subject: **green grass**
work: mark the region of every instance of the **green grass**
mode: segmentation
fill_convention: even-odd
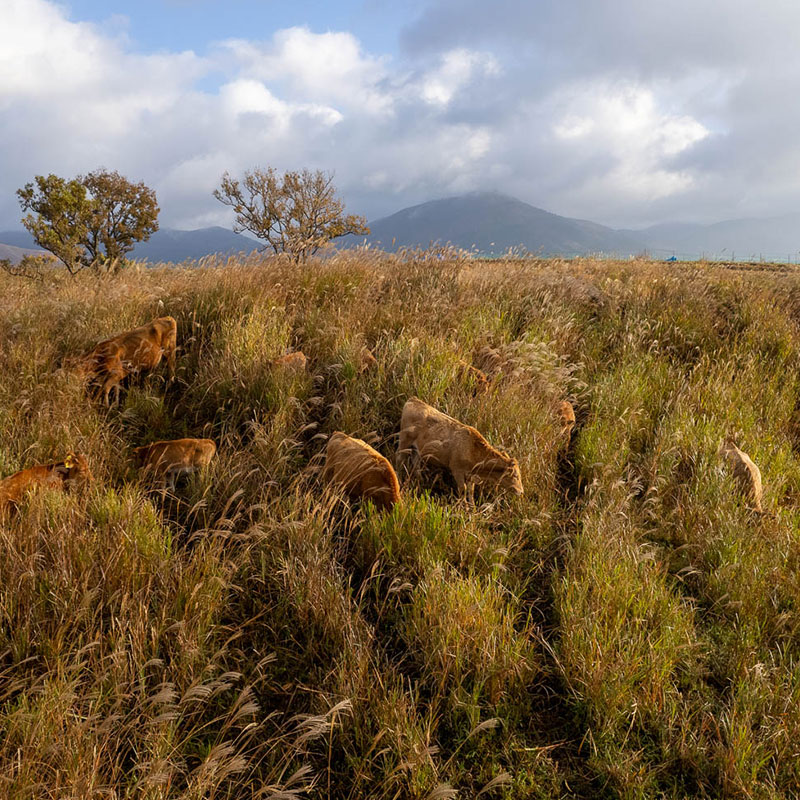
[[[400,256],[357,251],[299,267],[261,256],[217,266],[132,270],[114,278],[50,276],[43,287],[0,276],[0,477],[76,450],[87,455],[97,480],[69,496],[44,492],[26,498],[17,516],[0,526],[0,793],[11,800],[73,797],[157,800],[213,798],[577,798],[795,798],[800,779],[800,272],[637,261],[498,260],[488,264],[425,252]],[[519,459],[526,492],[522,499],[482,493],[473,507],[455,497],[451,483],[429,474],[410,480],[391,515],[353,503],[320,483],[325,438],[336,429],[367,439],[392,460],[402,403],[414,394],[482,431],[491,442]],[[101,339],[165,313],[178,319],[180,349],[175,383],[159,370],[125,388],[119,409],[95,405],[63,364]],[[130,466],[132,448],[158,438],[213,436],[220,452],[208,471],[180,484],[174,497],[151,489]],[[752,514],[717,454],[721,439],[733,434],[763,472],[765,515]],[[480,395],[458,366],[488,343],[507,358],[507,373]],[[271,368],[272,359],[298,348],[309,357],[309,374],[294,377]],[[571,399],[579,420],[570,443],[561,435],[553,404]],[[359,373],[359,354],[366,345],[379,361],[374,369]]]

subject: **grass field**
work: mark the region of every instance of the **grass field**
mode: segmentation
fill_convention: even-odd
[[[76,450],[88,456],[97,480],[83,493],[36,493],[0,532],[0,796],[11,799],[332,798],[792,798],[800,795],[800,297],[800,273],[790,268],[728,268],[707,264],[538,260],[483,263],[424,254],[391,256],[366,252],[298,266],[256,258],[197,269],[160,268],[99,280],[88,275],[30,284],[0,273],[0,477]],[[520,459],[525,497],[483,496],[470,508],[444,482],[414,481],[390,516],[349,503],[320,484],[325,437],[336,429],[367,439],[392,460],[402,405],[413,394],[481,430],[492,443]],[[179,320],[178,376],[171,384],[161,370],[127,387],[118,410],[93,403],[61,363],[107,336],[167,313]],[[220,450],[210,469],[166,495],[141,482],[128,462],[134,446],[187,435],[215,438]],[[731,433],[762,469],[765,515],[753,515],[716,453],[720,439]],[[458,365],[486,342],[516,353],[517,370],[478,396]],[[301,348],[312,365],[307,376],[290,377],[269,369],[270,358]],[[561,433],[552,403],[571,398],[579,420],[570,443]],[[360,375],[357,360],[364,344],[375,352],[378,368]]]

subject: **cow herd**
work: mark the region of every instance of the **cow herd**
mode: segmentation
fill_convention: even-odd
[[[396,467],[405,478],[425,463],[450,473],[460,494],[472,502],[475,485],[510,490],[518,495],[524,494],[518,461],[490,445],[478,431],[414,397],[407,401],[402,411]],[[100,342],[86,354],[66,361],[69,371],[85,381],[107,405],[119,402],[120,388],[126,377],[153,370],[163,361],[167,362],[170,378],[174,378],[177,342],[177,321],[168,315]],[[322,478],[329,484],[340,488],[355,500],[370,500],[380,509],[390,509],[400,498],[400,483],[394,466],[367,442],[337,431],[328,438]],[[132,462],[152,480],[174,491],[178,477],[208,467],[218,448],[212,439],[185,438],[156,442],[134,448]],[[63,461],[29,467],[0,481],[0,516],[17,509],[26,494],[40,487],[68,491],[79,483],[92,480],[92,472],[84,455],[70,452]],[[271,367],[286,372],[304,372],[307,368],[307,357],[299,350],[272,360]],[[467,364],[465,374],[479,391],[489,387],[483,371]],[[374,355],[364,346],[359,355],[359,373],[378,366]],[[561,406],[569,406],[568,427],[575,423],[572,408],[566,400]]]
[[[476,486],[525,494],[518,461],[490,444],[475,428],[458,421],[416,397],[409,398],[401,411],[398,449],[394,465],[366,442],[338,431],[328,437],[323,474],[324,481],[343,490],[351,499],[372,501],[377,508],[389,510],[401,499],[400,482],[425,465],[450,474],[460,495],[472,503]],[[126,377],[151,370],[166,360],[171,380],[174,376],[177,344],[177,322],[167,315],[101,342],[85,355],[69,361],[69,369],[95,388],[106,404],[119,401],[120,386]],[[185,438],[147,444],[134,450],[133,461],[142,472],[165,487],[175,489],[177,478],[208,467],[218,448],[212,439]],[[0,481],[0,517],[18,508],[24,495],[38,488],[67,490],[93,477],[85,456],[70,452],[63,461],[30,467]],[[730,440],[724,440],[719,453],[729,461],[734,477],[756,511],[762,513],[762,488],[759,468]],[[459,363],[459,374],[468,378],[477,393],[488,391],[490,377],[503,371],[501,353],[487,346],[477,353],[480,368],[465,362]],[[271,366],[282,371],[303,372],[307,369],[307,357],[299,350],[273,360]],[[553,409],[562,431],[568,438],[576,422],[573,406],[568,400],[560,400]],[[359,373],[374,368],[378,362],[366,346],[359,355]]]

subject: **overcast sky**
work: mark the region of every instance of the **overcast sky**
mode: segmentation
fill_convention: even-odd
[[[675,220],[707,222],[742,216],[776,216],[800,211],[800,7],[798,0],[671,0],[667,3],[624,0],[279,0],[0,0],[0,228],[18,227],[20,211],[13,191],[37,174],[75,175],[104,165],[157,189],[163,226],[187,228],[229,223],[228,210],[210,196],[222,173],[269,165],[282,169],[308,167],[332,170],[350,211],[375,218],[414,203],[473,190],[499,190],[553,212],[624,228]]]

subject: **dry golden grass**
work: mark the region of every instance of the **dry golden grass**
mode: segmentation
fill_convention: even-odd
[[[325,798],[796,797],[800,783],[800,467],[800,276],[791,269],[598,261],[514,260],[480,263],[436,252],[393,255],[350,252],[300,267],[259,256],[126,272],[113,278],[51,276],[34,285],[0,273],[0,477],[76,450],[89,458],[96,480],[84,492],[33,494],[0,529],[0,797],[18,798]],[[364,439],[392,460],[402,403],[412,394],[474,426],[521,463],[525,498],[483,495],[474,507],[459,501],[448,479],[431,475],[411,481],[391,515],[352,504],[320,480],[325,438],[336,429]],[[178,375],[172,384],[160,370],[123,388],[121,408],[110,410],[91,400],[63,363],[107,336],[168,313],[179,321]],[[138,445],[185,436],[214,438],[220,450],[210,466],[168,493],[141,481],[129,460]],[[765,514],[753,515],[718,455],[719,442],[733,434],[762,470]],[[463,362],[488,343],[511,364],[482,394],[464,376]],[[308,373],[273,370],[272,359],[296,349],[309,356]],[[576,407],[577,425],[569,441],[553,408],[565,397]],[[373,369],[361,370],[364,346],[378,359]]]

